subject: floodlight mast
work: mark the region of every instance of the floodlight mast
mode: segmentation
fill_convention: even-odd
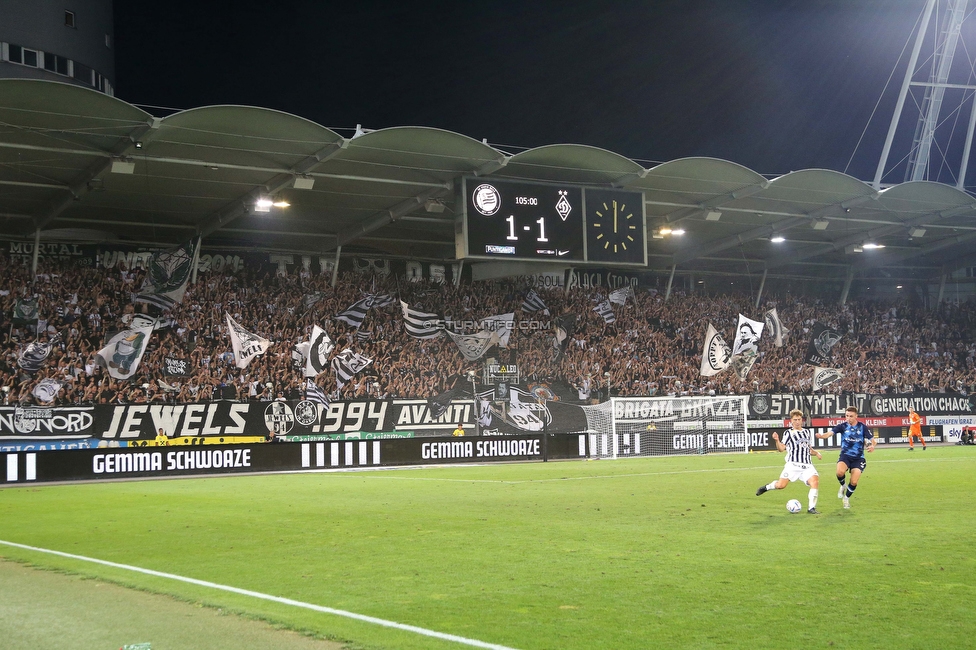
[[[936,30],[930,75],[927,82],[912,81],[937,0],[928,0],[922,14],[917,34],[872,185],[877,190],[881,190],[881,183],[910,87],[924,87],[924,96],[919,103],[920,110],[912,144],[907,156],[907,164],[904,181],[927,180],[930,163],[931,151],[939,121],[945,91],[950,88],[965,90],[959,109],[968,95],[973,101],[955,187],[960,190],[964,190],[969,157],[976,123],[976,85],[948,84],[949,74],[961,34],[961,30],[969,0],[948,0],[942,27]]]

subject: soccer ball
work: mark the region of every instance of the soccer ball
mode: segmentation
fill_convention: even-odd
[[[792,499],[787,502],[786,506],[787,510],[791,513],[799,513],[802,508],[800,501],[796,499]]]

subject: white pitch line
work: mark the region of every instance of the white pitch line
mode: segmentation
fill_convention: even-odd
[[[509,647],[454,635],[347,611],[313,604],[216,583],[109,561],[11,542],[0,539],[0,544],[22,549],[83,561],[168,579],[224,591],[324,613],[331,614],[390,628],[411,632],[422,635],[474,647],[495,650],[517,650]]]

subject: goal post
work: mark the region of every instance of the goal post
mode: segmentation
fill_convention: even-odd
[[[747,429],[747,396],[702,396],[698,397],[616,397],[597,405],[583,407],[587,419],[589,456],[593,458],[609,458],[707,454],[749,451],[750,439]]]

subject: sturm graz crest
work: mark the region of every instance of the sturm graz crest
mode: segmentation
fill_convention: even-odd
[[[731,355],[731,349],[720,334],[716,333],[708,342],[707,357],[708,362],[711,368],[716,371],[724,370],[728,365]]]
[[[318,410],[316,404],[308,400],[303,400],[298,403],[295,408],[295,417],[298,423],[304,426],[309,426],[315,423],[318,417]]]
[[[751,402],[751,409],[753,414],[759,416],[768,414],[770,407],[770,400],[768,395],[766,394],[757,393],[752,395]]]
[[[814,346],[818,354],[824,358],[829,358],[832,347],[840,340],[841,336],[835,332],[829,329],[823,331],[814,341]]]

